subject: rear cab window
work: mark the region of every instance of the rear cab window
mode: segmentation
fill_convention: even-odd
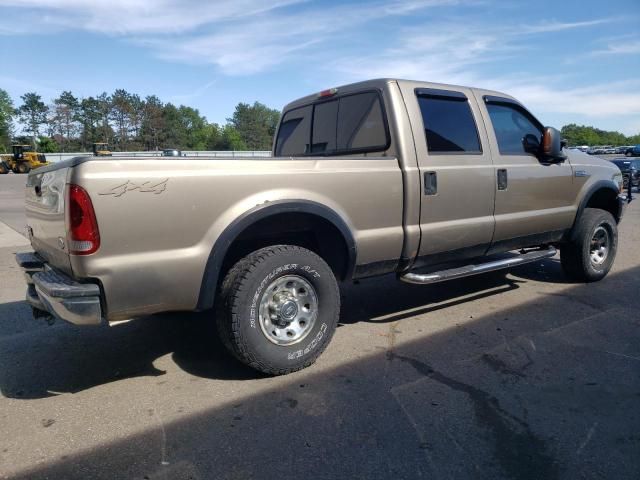
[[[286,156],[303,155],[309,153],[309,145],[311,126],[312,106],[307,106],[290,110],[283,115],[278,132],[275,149],[277,156],[288,155]]]
[[[313,155],[317,156],[352,155],[370,152],[383,152],[390,147],[390,138],[386,114],[380,93],[376,91],[366,91],[331,98],[326,100],[322,99],[315,103],[290,110],[283,115],[275,145],[275,156],[302,156]]]

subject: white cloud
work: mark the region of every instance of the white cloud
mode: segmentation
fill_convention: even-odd
[[[499,88],[508,89],[508,92],[533,108],[552,113],[578,114],[586,117],[597,118],[615,116],[640,116],[640,80],[613,82],[602,84],[597,84],[579,88],[565,88],[533,83],[519,85],[505,81],[492,82]]]
[[[189,33],[203,26],[247,19],[252,20],[267,13],[297,4],[311,4],[310,0],[218,0],[212,1],[198,0],[0,0],[0,7],[19,9],[23,12],[23,17],[30,14],[29,23],[46,24],[51,27],[81,29],[111,35],[135,35]],[[381,0],[372,4],[355,4],[333,7],[330,12],[320,4],[299,15],[283,14],[282,18],[291,19],[290,26],[295,26],[293,22],[305,17],[310,21],[318,16],[330,21],[339,20],[341,14],[347,14],[354,20],[365,21],[383,16],[406,15],[426,8],[464,4],[481,4],[483,0]],[[33,33],[33,28],[27,29],[10,28],[5,30],[9,33]]]
[[[323,51],[316,46],[337,36],[344,37],[347,44],[350,40],[349,35],[356,29],[377,20],[409,15],[418,10],[465,3],[477,3],[472,0],[419,0],[409,1],[393,0],[364,5],[358,4],[347,4],[327,9],[317,8],[305,9],[299,12],[247,17],[240,22],[230,21],[216,25],[205,32],[181,37],[151,36],[137,36],[134,41],[152,48],[161,58],[173,61],[198,64],[206,63],[215,65],[228,75],[246,75],[261,72],[289,60],[293,55],[305,53],[310,60],[317,59]]]
[[[568,119],[566,123],[577,117],[592,119],[618,119],[633,131],[631,120],[640,117],[640,80],[609,82],[595,82],[588,86],[572,87],[577,78],[574,70],[573,75],[557,75],[550,77],[540,73],[533,75],[525,69],[520,74],[508,73],[499,76],[494,73],[501,62],[516,56],[525,59],[532,55],[530,43],[524,41],[528,36],[576,28],[584,28],[610,21],[610,18],[591,22],[563,23],[550,23],[546,26],[520,26],[498,27],[490,25],[470,25],[444,24],[419,31],[413,29],[401,31],[394,46],[366,56],[352,56],[340,58],[327,67],[328,71],[334,70],[345,76],[349,81],[380,77],[422,79],[441,83],[471,85],[502,91],[516,97],[534,111],[550,117]],[[584,84],[585,78],[578,80]]]
[[[179,104],[187,104],[203,95],[212,87],[217,83],[217,80],[212,80],[196,88],[188,93],[180,94],[175,94],[169,97],[167,101]]]
[[[592,56],[609,55],[629,55],[640,54],[640,40],[623,43],[619,42],[608,44],[606,48],[593,51],[591,54]]]
[[[268,3],[260,0],[218,0],[214,1],[198,0],[156,0],[152,1],[142,0],[0,0],[0,7],[14,7],[33,13],[29,21],[30,25],[43,23],[53,27],[86,30],[110,35],[155,34],[179,33],[191,31],[206,24],[253,16],[290,5],[304,2],[306,0],[279,0]],[[34,33],[32,29],[25,29],[24,33]]]
[[[0,29],[0,34],[31,34],[40,30],[35,25],[43,26],[40,31],[50,33],[64,29],[85,30],[102,34],[123,37],[151,49],[158,57],[175,62],[216,65],[226,75],[245,75],[258,73],[282,63],[298,52],[309,52],[312,47],[335,36],[347,36],[356,28],[376,20],[409,15],[426,9],[463,4],[481,4],[483,0],[380,0],[366,4],[356,2],[325,8],[319,3],[306,0],[280,0],[268,2],[261,0],[220,0],[213,2],[197,0],[160,0],[153,2],[141,0],[0,0],[0,7],[14,7],[8,12],[14,15],[17,7],[22,22],[10,22],[15,25],[28,25],[28,29],[15,27]],[[301,8],[283,10],[283,7],[293,5]]]
[[[549,33],[593,28],[597,32],[603,25],[619,21],[614,17],[572,22],[556,21],[511,23],[483,20],[467,15],[463,18],[436,17],[440,7],[463,5],[467,14],[473,6],[483,5],[484,0],[379,0],[367,3],[351,2],[329,8],[310,0],[220,0],[214,1],[184,0],[0,0],[0,5],[18,21],[3,22],[0,35],[64,29],[85,30],[102,34],[122,37],[150,49],[160,58],[173,62],[213,65],[225,75],[255,75],[296,59],[301,66],[310,65],[309,75],[322,76],[322,82],[344,82],[377,77],[417,78],[446,83],[471,84],[505,91],[519,98],[537,112],[603,119],[618,116],[632,128],[632,120],[640,114],[639,82],[600,83],[574,88],[569,85],[578,78],[543,78],[527,66],[527,59],[541,53],[535,51]],[[635,33],[623,39],[603,39],[592,56],[640,54],[640,41]],[[517,55],[523,59],[520,75],[488,73]],[[419,13],[422,26],[397,30],[389,27],[394,17],[417,18]]]
[[[557,32],[600,25],[613,22],[617,18],[609,17],[611,18],[606,18],[588,21],[576,22],[560,22],[554,21],[541,23],[537,25],[523,25],[519,28],[519,32],[532,34],[541,33]]]
[[[346,56],[338,59],[327,67],[331,70],[335,70],[354,80],[363,80],[368,78],[389,77],[424,79],[434,82],[472,84],[478,78],[473,67],[481,64],[493,62],[514,54],[520,47],[503,43],[498,33],[492,29],[476,28],[467,25],[446,24],[422,29],[407,29],[400,33],[397,44],[370,55]]]

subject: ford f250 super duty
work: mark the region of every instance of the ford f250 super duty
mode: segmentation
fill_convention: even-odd
[[[37,316],[53,315],[78,325],[93,325],[168,311],[210,311],[225,346],[241,361],[268,374],[284,374],[309,366],[327,346],[336,328],[340,310],[339,282],[393,273],[402,281],[424,285],[549,258],[559,249],[563,272],[578,282],[600,281],[612,267],[617,247],[617,228],[625,201],[620,170],[612,163],[578,152],[567,152],[557,130],[544,126],[516,99],[495,91],[413,81],[380,79],[339,87],[300,99],[285,106],[274,141],[273,158],[189,158],[180,162],[116,157],[78,157],[30,172],[26,186],[27,230],[34,252],[16,255],[28,281],[27,298]]]

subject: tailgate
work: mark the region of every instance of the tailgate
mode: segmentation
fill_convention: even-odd
[[[34,250],[49,264],[71,275],[71,266],[67,246],[65,219],[65,190],[69,169],[68,165],[60,164],[53,167],[47,167],[46,171],[32,170],[28,176],[25,195],[25,205],[27,221],[27,231]]]

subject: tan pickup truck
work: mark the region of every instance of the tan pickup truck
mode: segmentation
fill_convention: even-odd
[[[78,157],[30,172],[26,188],[27,229],[34,252],[16,256],[28,281],[27,299],[37,316],[52,315],[80,325],[93,325],[168,311],[210,311],[227,348],[242,362],[269,374],[284,374],[309,366],[327,346],[336,328],[340,310],[339,282],[392,273],[408,283],[428,284],[535,261],[555,255],[558,248],[565,273],[577,281],[598,281],[608,273],[616,255],[618,225],[624,204],[621,173],[615,165],[587,154],[566,152],[556,129],[545,127],[517,100],[498,92],[455,86],[384,78],[340,87],[300,99],[285,106],[275,140],[272,158],[187,158],[178,163],[162,159]]]

